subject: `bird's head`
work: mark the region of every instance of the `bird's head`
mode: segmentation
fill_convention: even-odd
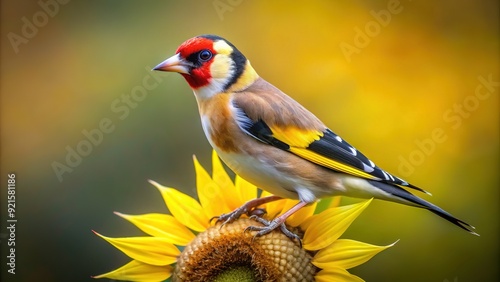
[[[153,69],[160,71],[177,72],[184,76],[184,77],[196,94],[208,95],[212,95],[219,92],[243,90],[256,80],[258,76],[244,55],[232,44],[226,40],[218,36],[212,35],[202,35],[187,40],[178,47],[175,55],[169,58],[158,65]]]

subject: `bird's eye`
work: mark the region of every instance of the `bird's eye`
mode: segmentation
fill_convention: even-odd
[[[212,54],[211,51],[207,50],[203,50],[199,53],[198,58],[202,61],[207,61],[211,59],[212,58]]]

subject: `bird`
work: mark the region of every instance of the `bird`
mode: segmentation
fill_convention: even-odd
[[[240,177],[273,195],[251,200],[230,213],[222,215],[217,219],[225,224],[235,220],[244,214],[250,214],[263,204],[285,198],[300,200],[297,204],[272,220],[266,220],[257,215],[250,216],[263,224],[259,226],[249,226],[248,230],[257,231],[255,236],[261,236],[279,228],[285,235],[300,242],[300,238],[286,227],[285,222],[288,217],[303,207],[324,198],[340,195],[358,198],[374,198],[426,209],[476,236],[474,227],[435,205],[407,191],[411,189],[428,194],[430,193],[384,170],[330,129],[310,111],[276,87],[259,76],[248,60],[232,43],[217,35],[200,35],[187,40],[178,47],[174,55],[158,64],[153,70],[180,73],[193,91],[197,102],[203,130],[209,143],[227,166]]]

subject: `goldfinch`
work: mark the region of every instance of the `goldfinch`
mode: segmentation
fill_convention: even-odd
[[[332,131],[312,113],[274,86],[260,77],[251,65],[249,60],[232,44],[219,36],[211,35],[202,35],[187,40],[178,47],[176,54],[157,65],[154,70],[180,73],[191,87],[195,95],[204,132],[210,144],[230,169],[251,183],[275,195],[250,201],[230,214],[221,215],[219,219],[225,223],[235,220],[244,213],[250,213],[261,204],[283,198],[300,199],[298,204],[271,221],[255,218],[265,225],[261,227],[254,226],[249,229],[258,231],[256,236],[264,235],[279,227],[290,238],[299,239],[296,235],[286,229],[284,223],[287,217],[306,205],[315,202],[320,198],[341,195],[362,198],[375,198],[427,209],[475,235],[474,227],[436,206],[414,195],[403,188],[410,188],[429,194],[429,193],[382,169],[360,152]]]

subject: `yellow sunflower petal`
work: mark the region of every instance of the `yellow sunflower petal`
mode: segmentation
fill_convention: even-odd
[[[180,222],[187,227],[195,231],[200,232],[204,231],[209,225],[209,220],[200,204],[193,198],[172,188],[165,187],[151,180],[148,181],[159,190],[171,214]]]
[[[339,196],[333,196],[335,197],[323,198],[319,200],[315,211],[314,210],[314,214],[318,214],[329,208],[340,206],[339,205],[341,197]]]
[[[318,272],[315,276],[315,281],[318,282],[329,282],[333,281],[348,282],[363,282],[364,280],[357,276],[350,273],[346,270],[341,268],[333,267],[335,268],[324,269]]]
[[[303,247],[308,250],[318,250],[329,246],[333,241],[337,240],[356,218],[369,204],[372,200],[371,199],[356,204],[328,209],[321,213],[313,216],[306,222],[307,228],[305,231],[303,242]]]
[[[340,205],[341,197],[342,196],[335,196],[331,198],[331,201],[329,205],[329,208],[338,207]]]
[[[236,192],[239,196],[239,202],[240,200],[238,207],[242,205],[246,202],[253,199],[257,198],[257,187],[244,179],[237,175],[236,174],[235,181],[235,190]]]
[[[313,215],[317,205],[316,201],[315,203],[309,205],[302,208],[298,211],[296,212],[286,219],[286,223],[291,226],[295,227],[300,225],[303,221]],[[282,210],[283,210],[283,212],[287,211],[299,202],[299,200],[293,200],[287,199]]]
[[[270,202],[263,205],[261,207],[265,209],[267,213],[266,217],[271,219],[274,218],[283,211],[283,209],[287,200],[288,199],[281,199],[281,200]],[[270,196],[274,195],[266,191],[262,191],[261,198],[269,196]]]
[[[131,258],[148,264],[164,266],[176,262],[177,257],[180,253],[179,249],[169,242],[165,238],[155,237],[136,237],[114,238],[106,237],[94,231],[94,233],[108,242]]]
[[[93,278],[104,278],[120,280],[133,281],[163,281],[167,279],[171,276],[173,269],[171,266],[157,266],[144,263],[139,261],[133,260],[127,264],[115,270],[99,275],[93,276]]]
[[[191,231],[172,216],[170,215],[154,213],[139,215],[129,215],[115,212],[115,214],[129,221],[146,233],[152,236],[166,238],[170,243],[181,246],[185,246],[195,238],[195,236]]]
[[[219,186],[210,176],[207,172],[201,165],[198,161],[194,155],[193,158],[196,174],[196,178],[197,194],[204,211],[206,215],[209,219],[215,216],[218,216],[224,213],[229,211],[229,209],[225,203],[223,196],[224,194]]]
[[[224,189],[231,190],[235,187],[231,179],[224,168],[215,150],[213,150],[212,155],[212,177],[215,182],[222,188]]]
[[[307,230],[318,214],[316,214],[306,219],[300,224],[300,228],[303,230]]]
[[[387,246],[378,246],[369,244],[362,242],[346,239],[338,239],[329,246],[319,251],[314,257],[312,263],[322,269],[329,269],[333,267],[338,267],[348,269],[364,263],[380,252],[392,246],[397,242]]]

